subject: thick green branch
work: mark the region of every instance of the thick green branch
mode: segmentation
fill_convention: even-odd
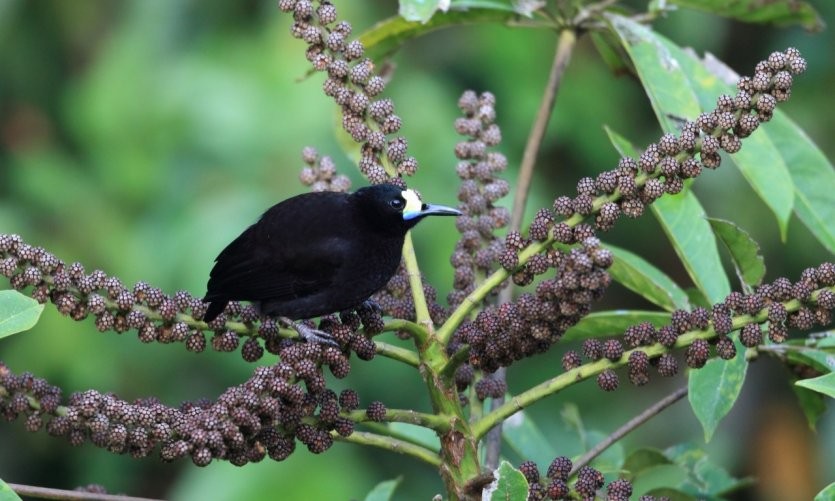
[[[411,236],[411,233],[407,233],[404,244],[403,251],[403,257],[409,279],[410,287],[414,304],[417,324],[424,328],[424,332],[431,334],[434,330],[434,326],[432,322],[424,293],[420,270],[417,261]],[[415,340],[419,345],[426,342],[426,337],[419,337],[418,333],[415,333]]]
[[[435,453],[421,446],[401,440],[389,437],[382,436],[367,432],[355,432],[347,437],[344,437],[335,432],[331,432],[332,437],[336,440],[346,442],[375,447],[410,456],[425,462],[433,466],[437,467],[441,466],[441,458]]]
[[[558,392],[580,381],[585,380],[597,375],[607,369],[614,369],[627,364],[630,354],[636,351],[643,351],[650,358],[655,358],[674,349],[688,346],[698,339],[709,339],[718,336],[711,325],[708,329],[690,331],[679,336],[673,348],[667,348],[659,343],[650,346],[638,348],[624,352],[621,358],[615,361],[604,359],[582,365],[541,383],[513,397],[503,405],[492,411],[472,425],[472,431],[476,438],[481,438],[494,426],[519,411],[542,399]],[[737,330],[748,324],[755,323],[762,323],[767,319],[768,309],[764,308],[755,315],[740,315],[733,317],[733,329]],[[803,303],[795,299],[782,303],[787,312],[794,312],[800,309]],[[822,289],[818,289],[811,297],[814,302]],[[835,287],[829,287],[828,290],[835,292]]]
[[[389,422],[402,422],[425,427],[440,433],[447,432],[450,428],[450,421],[448,416],[422,413],[408,409],[386,409],[384,421]],[[359,409],[346,414],[344,416],[357,423],[366,422],[371,422],[364,409]]]

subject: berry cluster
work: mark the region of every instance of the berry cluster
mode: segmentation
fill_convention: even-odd
[[[683,190],[684,180],[698,176],[703,168],[714,169],[721,164],[720,149],[732,154],[740,150],[742,139],[753,133],[760,124],[771,119],[777,102],[786,101],[790,96],[793,76],[805,71],[806,63],[797,49],[790,48],[783,52],[774,52],[765,60],[757,63],[753,77],[742,77],[737,84],[738,92],[734,97],[723,95],[718,98],[716,109],[701,114],[696,121],[683,122],[680,135],[666,134],[646,148],[638,159],[621,158],[616,169],[603,172],[594,178],[584,177],[578,181],[575,197],[561,196],[554,200],[553,209],[557,215],[567,218],[578,215],[584,218],[595,214],[594,225],[599,230],[609,230],[622,214],[633,219],[641,216],[648,205],[666,193],[675,194]]]
[[[590,303],[602,295],[611,280],[604,270],[611,264],[612,254],[598,247],[595,231],[610,229],[622,213],[631,218],[642,215],[645,207],[666,193],[674,194],[682,191],[684,179],[698,176],[703,168],[717,168],[720,162],[719,151],[738,152],[741,138],[749,136],[759,124],[771,118],[775,103],[788,98],[793,76],[805,70],[806,64],[797,49],[790,48],[783,52],[776,52],[757,65],[754,77],[740,79],[737,97],[719,96],[716,109],[699,116],[696,122],[684,122],[680,135],[665,134],[658,142],[648,146],[638,159],[622,158],[616,169],[602,173],[594,179],[590,177],[579,179],[576,197],[561,196],[554,201],[553,210],[540,210],[529,227],[527,239],[517,232],[509,232],[497,260],[517,285],[529,285],[535,276],[553,268],[557,269],[556,277],[539,283],[535,294],[525,293],[514,303],[486,307],[474,321],[462,323],[449,347],[451,352],[459,350],[462,344],[469,344],[470,363],[489,372],[523,357],[546,350],[567,329],[588,313]],[[479,248],[483,224],[469,229],[469,248],[458,246],[452,260],[456,270],[456,289],[449,298],[460,303],[472,288],[471,283],[481,259],[499,248],[495,243]],[[487,142],[480,136],[488,129],[477,125],[469,116],[457,122],[457,129],[481,140],[460,144],[456,153],[483,152]],[[687,359],[692,367],[707,360],[708,351],[700,340],[688,350]],[[644,385],[648,379],[643,361],[636,358],[630,370],[630,381]],[[670,328],[660,330],[658,340],[668,346],[674,343],[682,322],[679,318]],[[529,249],[535,242],[571,244],[575,249],[566,252],[538,244],[544,251],[532,254]],[[677,373],[675,359],[666,357],[659,369],[668,376]],[[607,373],[600,376],[601,385],[613,390],[617,385],[617,374]],[[582,363],[576,353],[568,353],[562,363],[567,370]],[[757,331],[752,327],[745,330],[743,343],[756,344]],[[627,333],[626,345],[636,346],[630,339],[652,326],[643,325]],[[475,182],[467,190],[481,204],[484,197]],[[468,110],[480,110],[475,94],[467,94]],[[785,336],[784,330],[777,324],[770,328],[774,340]],[[459,173],[469,177],[476,171],[465,164],[459,167]],[[731,344],[720,339],[721,354],[729,355]],[[704,324],[709,312],[699,311],[697,321]],[[800,325],[809,324],[810,315],[801,312]],[[594,215],[594,225],[581,221]],[[609,348],[618,352],[618,346],[610,342]]]
[[[330,191],[339,192],[348,192],[351,186],[351,180],[346,176],[341,174],[337,174],[335,164],[331,157],[327,156],[320,157],[316,149],[312,147],[305,147],[302,152],[302,158],[305,164],[299,176],[303,185],[310,187],[310,190],[314,192]]]
[[[835,307],[835,263],[825,262],[815,268],[808,268],[802,272],[800,279],[794,283],[783,277],[761,286],[748,295],[733,291],[723,302],[714,305],[709,309],[697,307],[690,311],[676,310],[672,312],[670,324],[658,328],[647,322],[628,327],[620,337],[603,341],[594,338],[585,340],[582,345],[581,354],[572,350],[566,352],[561,360],[566,372],[581,366],[583,357],[590,363],[605,358],[618,364],[625,355],[630,383],[640,386],[648,383],[650,367],[654,366],[662,377],[676,376],[679,368],[677,359],[670,353],[658,352],[651,361],[650,356],[640,349],[657,344],[666,349],[687,345],[683,358],[688,367],[696,369],[703,367],[711,356],[711,345],[717,357],[727,360],[737,357],[738,351],[730,334],[739,330],[739,340],[744,347],[753,348],[764,342],[763,324],[770,342],[781,343],[787,339],[789,327],[805,331],[817,326],[826,326],[832,323],[832,311]],[[598,386],[605,391],[614,391],[618,385],[618,375],[610,368],[605,368],[597,377]]]
[[[478,95],[472,91],[466,91],[459,100],[459,107],[465,116],[455,121],[455,129],[460,134],[468,136],[468,140],[456,144],[455,153],[459,160],[456,170],[461,181],[458,192],[458,197],[461,203],[459,207],[464,215],[457,218],[456,227],[461,234],[451,258],[454,271],[453,291],[447,296],[450,307],[456,307],[474,290],[477,273],[487,274],[493,271],[504,250],[501,240],[494,235],[495,231],[507,226],[509,219],[509,210],[493,205],[508,193],[509,187],[507,181],[498,177],[507,167],[507,158],[500,153],[487,150],[501,142],[501,131],[495,123],[495,97],[489,93]]]
[[[353,432],[354,422],[344,415],[357,409],[360,403],[355,391],[348,389],[338,395],[326,387],[322,366],[327,365],[336,377],[344,377],[349,369],[346,358],[334,347],[286,341],[280,352],[281,362],[271,367],[258,367],[244,384],[227,389],[216,401],[186,402],[178,408],[167,407],[155,399],[138,400],[132,403],[93,390],[72,394],[65,405],[61,406],[61,390],[27,373],[16,375],[0,362],[0,415],[10,421],[23,416],[27,430],[35,432],[45,426],[50,435],[66,437],[74,446],[87,441],[110,452],[145,457],[158,447],[163,460],[170,461],[189,455],[197,466],[207,466],[213,458],[227,460],[238,466],[259,461],[268,455],[275,460],[283,460],[294,451],[297,439],[313,453],[325,452],[333,443],[332,432],[345,437]],[[382,420],[386,410],[377,405],[368,409],[369,419]]]
[[[385,287],[372,296],[372,300],[376,302],[384,313],[392,317],[413,321],[416,319],[415,307],[408,276],[408,271],[402,262],[397,271]],[[422,287],[432,321],[436,324],[442,324],[448,316],[448,310],[437,302],[437,290],[422,277]],[[405,333],[399,333],[405,338],[410,336]]]
[[[595,499],[598,491],[604,487],[605,483],[603,474],[590,466],[581,466],[576,473],[576,479],[571,487],[568,483],[573,467],[572,461],[568,457],[561,456],[554,459],[548,467],[546,478],[542,478],[536,464],[532,461],[523,461],[518,468],[525,477],[529,485],[528,501],[537,501],[545,499],[559,500],[568,499]],[[606,486],[607,498],[612,501],[628,501],[632,493],[632,484],[628,481],[621,478],[610,483]]]
[[[582,245],[565,252],[552,249],[529,260],[522,269],[514,274],[514,281],[526,285],[532,281],[534,274],[542,274],[553,268],[556,272],[554,277],[540,281],[534,293],[524,293],[515,302],[486,306],[472,322],[463,322],[449,347],[456,351],[461,344],[469,345],[469,363],[474,367],[490,372],[522,358],[547,351],[567,329],[575,324],[590,311],[591,303],[601,297],[612,280],[605,270],[612,263],[612,255],[608,250],[601,248],[598,238],[588,237],[583,240]],[[511,233],[506,240],[506,248],[514,253],[525,245],[518,233]]]
[[[201,300],[182,290],[170,296],[144,282],[139,282],[129,289],[118,279],[98,269],[88,274],[79,262],[68,265],[43,248],[29,245],[17,235],[0,234],[0,273],[8,278],[16,290],[31,288],[30,295],[42,304],[50,300],[61,313],[79,321],[94,315],[96,328],[100,331],[114,331],[118,333],[135,330],[141,342],[183,342],[189,351],[202,352],[209,344],[216,351],[231,352],[240,348],[243,359],[253,362],[261,358],[265,349],[271,353],[278,354],[291,332],[282,332],[272,318],[261,318],[254,306],[230,301],[224,312],[208,324],[200,320],[205,312],[206,305]],[[319,329],[331,333],[343,349],[354,351],[365,361],[374,355],[374,344],[358,329],[363,326],[366,334],[377,334],[383,329],[383,322],[379,309],[364,305],[355,312],[344,312],[338,316],[322,317]],[[212,333],[208,341],[204,330]]]
[[[396,171],[398,175],[414,175],[418,166],[417,160],[407,154],[407,140],[403,136],[387,137],[398,132],[402,124],[401,118],[394,113],[394,105],[390,99],[377,99],[386,86],[385,78],[375,74],[374,62],[364,56],[364,45],[358,40],[349,40],[352,30],[350,23],[337,20],[336,8],[330,1],[322,0],[315,2],[308,0],[280,0],[278,4],[281,11],[292,13],[294,20],[291,30],[292,36],[304,40],[308,45],[306,56],[316,71],[327,72],[327,77],[323,85],[324,92],[342,108],[342,128],[358,143],[362,144],[362,154],[359,166],[371,183],[396,182],[403,183],[398,179],[391,179],[383,165],[386,160]]]

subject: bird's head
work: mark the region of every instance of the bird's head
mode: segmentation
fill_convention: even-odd
[[[426,216],[437,215],[458,216],[462,214],[459,210],[449,207],[423,203],[415,190],[401,188],[390,184],[382,184],[362,188],[356,191],[353,196],[358,200],[359,204],[367,215],[372,218],[374,223],[387,228],[410,229]]]

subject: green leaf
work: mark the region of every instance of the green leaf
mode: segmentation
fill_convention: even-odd
[[[496,471],[496,480],[487,487],[483,492],[482,499],[488,499],[492,501],[504,501],[522,499],[526,499],[528,492],[528,483],[523,474],[518,470],[514,468],[506,461],[502,461]]]
[[[675,196],[663,197],[651,205],[652,210],[674,248],[674,249],[697,288],[704,294],[711,303],[721,302],[730,292],[730,285],[721,263],[715,238],[706,219],[706,215],[699,201],[692,192],[687,191]]]
[[[817,422],[826,410],[826,403],[823,395],[814,391],[798,386],[793,385],[792,388],[798,400],[798,403],[806,418],[810,429],[815,430]]]
[[[819,371],[826,373],[831,372],[835,372],[835,354],[823,349],[802,346],[794,343],[786,345],[785,355],[790,362],[795,364],[808,365]],[[821,347],[820,342],[816,346]],[[797,341],[803,342],[801,339]]]
[[[835,483],[831,483],[821,491],[815,496],[814,501],[835,501]]]
[[[825,375],[814,378],[796,381],[795,385],[806,388],[830,397],[831,398],[835,398],[835,372],[831,372]]]
[[[546,3],[542,0],[512,0],[512,3],[514,11],[526,17],[531,18],[534,12],[544,7]]]
[[[709,456],[705,457],[696,462],[692,473],[693,477],[698,480],[701,487],[700,491],[700,495],[705,495],[716,496],[734,490],[747,483],[747,481],[741,481],[733,477],[723,468],[711,462]]]
[[[22,501],[20,497],[12,490],[10,486],[0,479],[0,501]]]
[[[820,31],[826,26],[814,7],[807,2],[792,0],[739,0],[735,1],[721,0],[668,0],[670,3],[720,16],[727,17],[748,23],[765,23],[785,26],[797,24],[810,31]]]
[[[700,111],[714,109],[716,97],[723,93],[732,93],[731,87],[723,83],[697,59],[667,39],[646,27],[627,18],[612,14],[607,16],[630,56],[649,97],[660,123],[666,132],[677,132],[677,124],[672,121],[671,116],[695,118]],[[786,163],[780,155],[768,135],[760,131],[745,139],[744,148],[730,157],[752,188],[775,215],[781,235],[785,239],[788,224],[794,202],[794,185]],[[683,86],[678,91],[669,90],[670,86]]]
[[[651,205],[652,210],[667,235],[683,264],[696,285],[712,303],[720,302],[730,291],[730,285],[721,265],[715,238],[705,217],[705,212],[692,192],[686,191],[674,196],[664,196]],[[622,156],[636,157],[634,146],[614,131],[607,128],[610,140]]]
[[[722,494],[751,483],[751,479],[738,479],[733,477],[722,467],[711,462],[710,456],[700,447],[686,442],[669,448],[665,452],[666,456],[687,472],[687,480],[676,487],[700,499],[709,498],[714,498]]]
[[[712,303],[706,298],[703,292],[698,289],[694,287],[688,287],[685,291],[688,297],[690,304],[694,306],[700,306],[709,309],[712,307]]]
[[[45,306],[32,299],[14,290],[4,290],[0,292],[0,339],[30,329],[37,323]]]
[[[686,472],[681,466],[674,464],[660,464],[646,468],[632,480],[634,497],[637,498],[653,490],[663,488],[674,488],[683,483],[687,476]]]
[[[668,499],[671,501],[696,501],[696,498],[686,493],[676,489],[664,488],[656,488],[658,489],[652,489],[644,494],[647,495],[652,496],[657,499]]]
[[[556,449],[543,433],[536,423],[531,420],[525,411],[520,411],[509,418],[503,423],[502,432],[504,441],[521,457],[534,461],[538,464],[547,464],[558,455]]]
[[[381,482],[374,487],[365,497],[365,501],[387,501],[391,499],[396,489],[402,481],[402,477],[398,477],[394,479]]]
[[[628,59],[615,37],[610,32],[600,31],[593,31],[589,34],[599,55],[609,68],[612,73],[616,75],[629,73],[631,69]]]
[[[641,448],[631,453],[624,462],[623,469],[627,472],[634,476],[646,469],[650,467],[667,464],[671,464],[671,460],[660,450],[651,448]]]
[[[830,253],[835,253],[835,205],[832,188],[835,184],[835,168],[820,150],[804,132],[783,113],[777,110],[771,121],[763,125],[762,129],[772,141],[785,164],[790,166],[789,173],[793,182],[795,193],[795,212],[803,223]]]
[[[359,40],[364,44],[366,56],[377,60],[397,50],[402,44],[411,39],[441,28],[470,24],[501,23],[506,23],[518,16],[509,5],[496,2],[455,2],[449,11],[436,13],[428,22],[408,21],[402,17],[396,16],[382,21],[374,25],[359,36]],[[463,10],[469,4],[473,7]]]
[[[688,309],[689,305],[686,293],[671,279],[663,272],[641,257],[627,250],[607,244],[604,246],[611,251],[615,259],[608,271],[614,280],[653,303],[669,311],[677,309]]]
[[[709,218],[708,220],[714,232],[728,249],[737,272],[744,285],[751,287],[759,285],[764,277],[766,271],[763,258],[760,253],[760,248],[756,241],[746,232],[733,223],[722,219]]]
[[[758,132],[743,140],[743,149],[734,154],[727,155],[762,201],[768,206],[775,216],[782,239],[785,241],[789,220],[795,202],[794,185],[789,168],[768,133],[769,125],[765,124]],[[692,86],[702,110],[714,109],[717,96],[721,94],[735,95],[736,90],[734,86],[722,81],[717,69],[722,67],[722,62],[711,62],[711,70],[706,66],[705,62],[684,51],[669,40],[659,37],[660,42],[673,53]]]
[[[657,327],[670,323],[670,314],[662,312],[631,310],[613,310],[611,311],[597,312],[587,315],[565,333],[562,339],[567,341],[572,340],[581,340],[596,337],[607,337],[615,335],[620,335],[630,326],[646,321]]]
[[[673,52],[663,44],[660,36],[647,27],[628,18],[608,12],[606,17],[615,33],[619,36],[621,44],[629,55],[659,121],[665,131],[674,132],[678,125],[672,117],[695,117],[702,111],[695,93]]]
[[[722,418],[726,416],[733,406],[739,396],[746,374],[748,363],[742,355],[744,349],[739,342],[735,340],[738,356],[728,361],[717,359],[709,360],[703,368],[690,371],[688,383],[689,390],[688,397],[693,411],[703,428],[706,443],[710,441],[715,430]]]
[[[438,436],[431,430],[425,427],[401,422],[390,422],[387,427],[393,432],[431,449],[435,450],[440,448],[440,444]]]
[[[424,23],[428,21],[438,9],[445,10],[448,8],[448,1],[440,0],[399,0],[399,15],[407,21],[417,21]]]

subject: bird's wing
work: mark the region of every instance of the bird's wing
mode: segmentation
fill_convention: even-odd
[[[334,249],[339,247],[338,239],[313,239],[301,248],[294,248],[281,241],[276,241],[253,226],[248,229],[221,252],[210,275],[207,298],[211,299],[213,295],[242,300],[287,300],[307,295],[330,286],[342,263]]]

